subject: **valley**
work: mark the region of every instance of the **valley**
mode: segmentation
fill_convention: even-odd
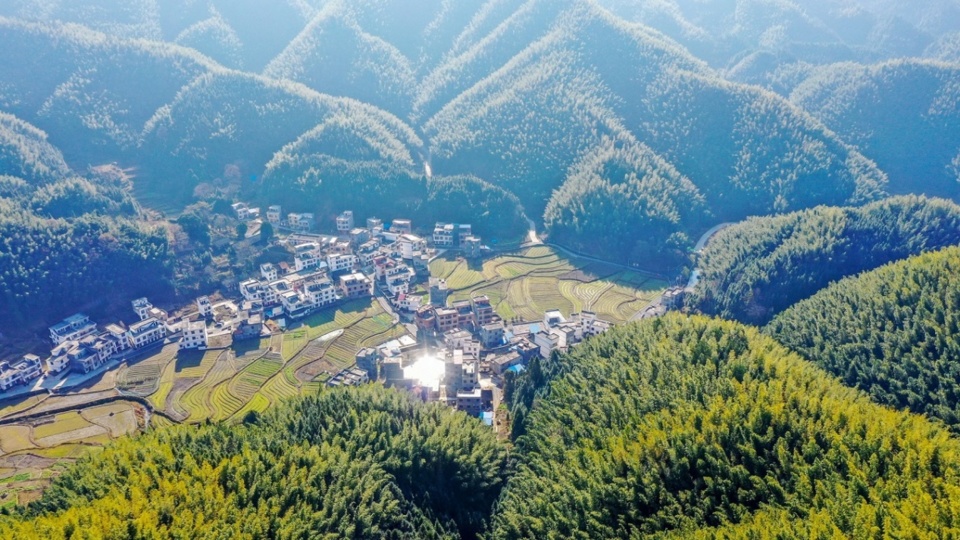
[[[8,0],[0,3],[0,380],[0,539],[123,538],[657,539],[960,538],[960,5],[947,0]]]

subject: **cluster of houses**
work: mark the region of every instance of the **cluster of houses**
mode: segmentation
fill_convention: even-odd
[[[41,376],[42,372],[41,360],[37,355],[27,354],[19,360],[15,362],[0,362],[0,392],[20,384],[25,384]]]
[[[49,328],[53,346],[50,356],[46,361],[48,373],[59,373],[68,368],[78,372],[87,373],[99,367],[118,355],[132,351],[142,350],[161,342],[174,330],[169,326],[166,312],[154,307],[144,297],[133,301],[132,305],[140,320],[126,328],[121,323],[111,323],[101,328],[87,316],[80,312]]]
[[[309,213],[290,213],[284,216],[280,205],[269,206],[262,218],[260,209],[239,201],[231,206],[238,219],[244,221],[264,218],[275,226],[291,231],[284,241],[292,254],[292,262],[261,264],[259,276],[238,284],[243,303],[223,302],[228,306],[215,310],[208,297],[197,298],[197,315],[174,320],[143,297],[131,302],[139,321],[127,327],[120,323],[109,324],[101,328],[84,314],[76,314],[49,328],[53,348],[45,363],[32,354],[16,362],[0,364],[0,391],[32,380],[44,372],[55,374],[68,369],[87,374],[116,357],[138,351],[179,336],[181,349],[208,349],[211,334],[226,334],[237,340],[259,337],[270,331],[266,323],[270,319],[279,320],[281,328],[287,319],[298,319],[343,300],[371,296],[378,286],[399,310],[413,313],[422,307],[423,297],[412,293],[420,276],[429,275],[428,263],[435,250],[429,248],[427,240],[413,233],[412,221],[405,219],[394,219],[388,228],[377,218],[366,219],[365,227],[357,227],[353,211],[345,211],[336,218],[336,235],[310,234],[315,225],[315,216]],[[462,249],[470,256],[479,256],[481,246],[470,225],[437,223],[432,242],[437,249]],[[347,384],[359,379],[346,373],[342,379]]]
[[[507,326],[495,312],[488,297],[478,296],[448,305],[447,285],[441,280],[433,279],[430,284],[430,304],[417,309],[415,319],[421,343],[409,337],[391,341],[378,347],[361,350],[356,357],[356,367],[342,373],[327,383],[332,385],[359,384],[368,380],[379,380],[388,386],[408,389],[428,402],[439,401],[475,416],[493,409],[494,388],[502,385],[507,373],[523,371],[530,360],[536,357],[548,357],[555,351],[566,351],[586,338],[606,332],[613,324],[588,311],[573,314],[568,318],[555,310],[546,312],[542,321]],[[422,362],[433,363],[432,369],[418,369]],[[433,374],[427,381],[422,377],[425,371]]]

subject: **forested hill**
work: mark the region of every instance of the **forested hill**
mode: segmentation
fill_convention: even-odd
[[[176,427],[117,442],[65,471],[41,499],[16,515],[0,518],[0,538],[55,539],[81,534],[93,537],[366,538],[631,538],[764,538],[839,535],[846,537],[919,537],[960,533],[960,445],[945,430],[920,417],[882,408],[753,329],[741,324],[675,315],[618,328],[544,364],[549,376],[525,422],[526,432],[515,443],[516,470],[508,475],[507,449],[483,423],[439,405],[424,405],[411,396],[376,386],[328,390],[259,415],[249,414],[242,425]]]
[[[960,244],[960,207],[947,200],[908,196],[893,198],[857,208],[822,207],[780,216],[753,218],[721,231],[708,244],[699,261],[701,278],[686,304],[701,312],[752,323],[765,323],[791,305],[814,294],[832,281],[924,252]]]
[[[16,117],[0,112],[0,166],[5,175],[0,175],[0,323],[8,334],[15,335],[38,324],[70,315],[80,306],[95,310],[111,300],[150,293],[161,297],[170,292],[171,268],[165,231],[147,226],[138,221],[128,182],[123,177],[107,170],[89,171],[82,176],[68,167],[60,151],[49,143],[46,133]]]
[[[621,16],[659,29],[688,48],[695,54],[719,68],[734,66],[756,54],[771,54],[790,62],[818,64],[846,61],[871,62],[892,58],[934,55],[942,42],[958,32],[954,22],[960,14],[960,7],[953,0],[928,0],[921,2],[902,0],[779,0],[775,2],[759,2],[751,0],[708,1],[664,0],[653,2],[642,0],[597,0]]]
[[[889,175],[888,191],[892,193],[922,193],[960,200],[960,70],[960,64],[915,60],[900,60],[878,65],[866,66],[848,63],[824,67],[816,70],[793,90],[789,99],[820,119],[846,141],[855,145]]]
[[[147,0],[133,4],[104,0],[86,9],[46,0],[22,0],[0,9],[0,47],[9,52],[0,61],[0,106],[46,131],[74,169],[114,161],[137,167],[136,194],[145,205],[173,212],[193,201],[197,187],[242,178],[240,196],[264,203],[288,201],[291,211],[317,211],[323,221],[330,209],[313,207],[359,177],[369,180],[356,199],[399,203],[353,207],[361,218],[374,213],[395,215],[426,207],[432,193],[421,177],[428,162],[437,177],[471,177],[478,181],[477,191],[492,196],[477,203],[500,228],[479,224],[478,233],[492,238],[520,235],[523,221],[512,218],[521,209],[569,245],[621,260],[682,259],[693,235],[716,222],[825,204],[860,204],[885,193],[886,173],[805,112],[773,93],[730,82],[656,29],[624,21],[589,0],[443,1],[283,2],[263,20],[278,25],[270,37],[253,34],[231,3],[223,1],[166,3]],[[252,54],[276,51],[269,61]]]
[[[616,329],[583,344],[568,355],[548,361],[546,370],[556,377],[544,387],[526,421],[526,433],[517,440],[517,471],[507,484],[494,516],[492,538],[809,538],[942,537],[960,533],[960,445],[947,431],[922,418],[883,408],[752,329],[738,324],[676,314]]]
[[[956,432],[960,429],[960,296],[960,249],[956,247],[907,259],[858,276],[844,279],[778,315],[763,331],[837,376],[847,385],[864,390],[878,403],[929,415],[945,422]]]
[[[506,473],[506,448],[484,424],[440,404],[426,405],[401,392],[368,386],[361,388],[332,390],[280,407],[260,417],[251,412],[243,426],[224,425],[184,426],[121,440],[70,468],[22,517],[0,518],[0,537],[26,540],[86,537],[97,538],[362,538],[429,539],[475,538],[483,530]]]

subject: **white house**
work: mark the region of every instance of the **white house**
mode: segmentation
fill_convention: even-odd
[[[197,304],[199,313],[201,317],[207,317],[213,315],[213,307],[211,302],[208,296],[202,296],[196,299],[196,304]]]
[[[81,313],[78,313],[67,318],[61,322],[49,328],[51,339],[55,346],[67,341],[78,340],[97,331],[97,327],[95,323],[91,321],[89,317]]]
[[[347,271],[352,270],[359,260],[355,255],[335,254],[331,254],[327,256],[327,262],[328,270],[331,272]]]
[[[264,263],[260,265],[260,270],[262,278],[267,281],[273,281],[278,279],[278,270],[276,266],[271,263]]]
[[[334,303],[338,300],[337,289],[330,280],[323,278],[307,284],[304,289],[305,293],[310,304],[317,307],[324,306]]]
[[[251,279],[240,283],[239,287],[241,294],[245,300],[253,302],[263,302],[263,285],[259,280]]]
[[[266,217],[267,221],[274,225],[279,225],[282,219],[281,206],[277,205],[270,205],[266,213]]]
[[[349,233],[354,227],[354,215],[352,211],[349,210],[345,211],[336,218],[337,230],[341,233]]]
[[[433,241],[435,246],[439,248],[453,248],[455,239],[454,230],[454,225],[447,223],[437,223],[433,233]]]
[[[127,332],[128,341],[133,348],[139,349],[166,338],[166,327],[158,320],[154,318],[149,318],[134,324],[133,324]]]
[[[412,259],[419,256],[426,248],[426,241],[420,237],[412,234],[403,234],[398,238],[397,242],[402,259]]]
[[[191,322],[185,322],[183,329],[183,334],[180,343],[180,349],[205,349],[208,345],[208,333],[206,323],[202,320]]]
[[[295,256],[294,254],[295,270],[298,272],[305,270],[317,269],[323,261],[321,250],[319,244],[311,242],[295,246]]]
[[[132,307],[135,312],[140,320],[143,320],[150,316],[148,313],[150,309],[154,307],[148,300],[145,296],[132,301]]]
[[[403,293],[397,297],[397,308],[404,311],[411,312],[415,312],[422,307],[422,296],[413,295]]]
[[[0,362],[0,390],[5,390],[17,384],[25,383],[38,377],[42,374],[40,358],[31,354],[27,354],[20,360],[14,363]]]

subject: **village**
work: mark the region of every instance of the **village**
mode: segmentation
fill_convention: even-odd
[[[296,326],[301,319],[353,300],[374,297],[409,333],[356,351],[356,364],[328,377],[326,386],[355,385],[377,380],[389,387],[405,388],[427,402],[439,401],[492,423],[505,378],[522,371],[534,357],[548,357],[555,351],[563,351],[610,328],[614,324],[587,310],[565,316],[558,310],[547,310],[536,321],[504,321],[484,294],[452,302],[446,281],[430,275],[429,262],[448,251],[466,260],[480,260],[490,252],[468,224],[436,223],[430,236],[416,235],[410,219],[395,219],[386,227],[381,219],[370,218],[360,227],[349,210],[336,217],[336,234],[317,234],[314,215],[291,213],[283,217],[280,206],[270,206],[265,214],[241,202],[232,205],[239,221],[266,221],[279,231],[278,240],[290,254],[288,262],[261,264],[258,274],[238,283],[235,298],[202,296],[173,314],[152,305],[146,297],[131,300],[137,322],[127,325],[117,321],[101,325],[80,312],[50,327],[51,352],[44,358],[31,353],[16,362],[0,363],[0,399],[31,392],[67,393],[99,369],[147,355],[166,344],[179,343],[180,350],[203,350],[229,347],[235,342],[266,338]]]

